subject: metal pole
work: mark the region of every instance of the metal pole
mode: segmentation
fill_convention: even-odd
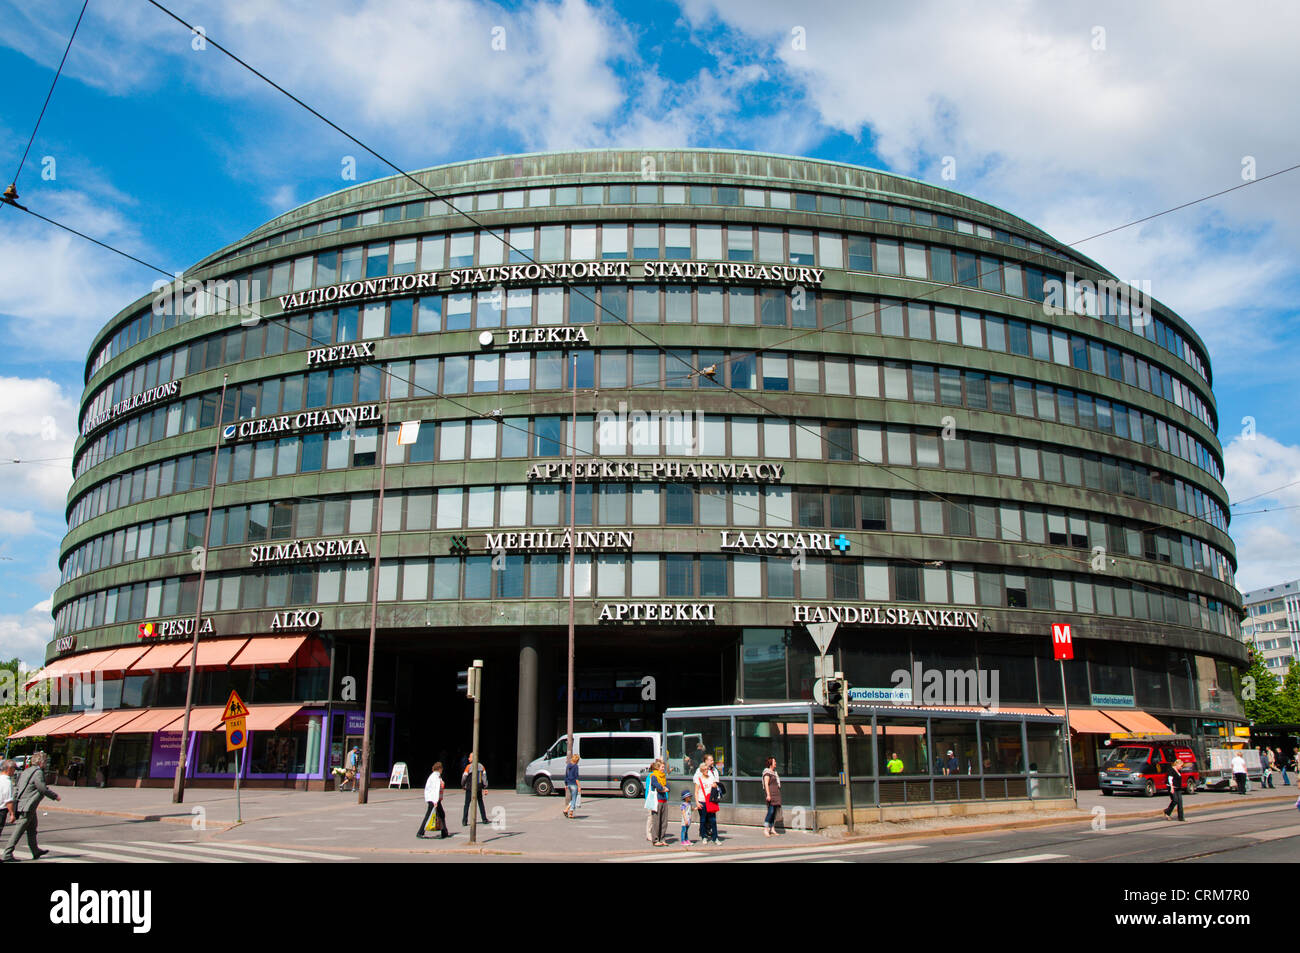
[[[200,556],[199,577],[196,598],[195,618],[190,657],[185,710],[179,744],[178,761],[173,788],[173,803],[183,803],[185,783],[184,779],[189,743],[189,725],[193,702],[199,634],[201,623],[210,535],[216,483],[216,471],[223,429],[224,398],[226,394],[228,375],[224,375],[215,422],[216,435],[209,477],[209,491],[202,548]]]
[[[242,771],[242,765],[241,754],[243,749],[236,749],[236,765],[235,788],[237,811],[237,823],[242,823],[242,810],[240,798],[240,778]]]
[[[1078,805],[1073,763],[1072,742],[1069,720],[1069,706],[1064,667],[1064,659],[1059,661],[1061,673],[1061,681],[1066,721],[1065,731],[1067,747],[1067,762],[1069,770],[1069,780],[1073,799],[1076,809]]]
[[[372,740],[371,727],[377,609],[383,527],[384,494],[386,478],[386,451],[389,416],[390,388],[386,382],[384,411],[378,432],[380,460],[379,488],[376,521],[376,534],[372,572],[372,589],[363,734],[362,757],[359,767],[358,804],[367,804],[372,754],[371,748]]]
[[[482,673],[483,660],[475,660],[471,669],[471,676],[474,694],[474,708],[470,770],[471,774],[470,791],[470,826],[469,843],[476,843],[476,832],[478,812],[478,780],[480,716]]]
[[[841,697],[838,707],[841,744],[842,765],[844,773],[844,792],[846,827],[849,834],[854,833],[853,807],[851,785],[851,773],[848,755],[847,717],[849,703],[848,688],[842,673],[836,671],[835,676],[840,681]]]
[[[576,495],[576,352],[572,355],[571,372],[572,406],[571,441],[569,548],[568,598],[568,646],[567,679],[566,750],[569,757],[573,754],[575,654],[575,614],[574,605],[575,571]]]

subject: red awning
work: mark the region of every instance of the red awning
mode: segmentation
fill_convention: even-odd
[[[1154,717],[1141,710],[1116,710],[1106,709],[1107,716],[1121,724],[1126,732],[1148,734],[1173,734],[1172,730]]]
[[[125,672],[148,651],[149,645],[132,645],[127,647],[117,649],[102,665],[102,669],[106,672]]]
[[[47,717],[9,736],[10,740],[30,737],[49,736],[58,733],[57,729],[65,724],[78,720],[82,717],[82,713],[74,713]]]
[[[178,719],[185,711],[181,708],[166,708],[162,709],[148,709],[139,714],[138,718],[130,723],[131,733],[156,733]]]
[[[146,653],[132,665],[130,671],[137,673],[147,670],[154,670],[167,671],[173,669],[179,659],[187,655],[190,650],[190,642],[168,643],[151,645]]]
[[[236,656],[231,664],[235,666],[263,666],[288,664],[306,640],[307,636],[263,636],[250,639],[248,645]]]
[[[1068,720],[1071,730],[1079,733],[1100,734],[1110,734],[1118,730],[1125,730],[1117,722],[1110,718],[1103,711],[1092,709],[1078,709],[1072,708],[1069,712]],[[1054,709],[1050,710],[1052,714],[1063,715],[1064,709]]]
[[[249,641],[246,637],[206,640],[201,640],[198,645],[197,667],[223,667],[229,665],[231,661]],[[190,663],[190,652],[187,651],[174,665],[173,669],[187,669]]]
[[[143,709],[125,709],[110,712],[93,723],[79,729],[79,733],[94,735],[113,734],[119,732],[130,732],[139,730],[128,726],[142,717],[148,711]]]
[[[272,731],[277,729],[294,716],[302,709],[302,705],[287,704],[283,705],[275,705],[255,706],[250,708],[247,723],[248,731]]]

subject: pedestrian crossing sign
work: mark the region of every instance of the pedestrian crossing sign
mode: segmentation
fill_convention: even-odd
[[[225,724],[227,749],[228,752],[246,747],[247,740],[246,723],[246,718],[242,716],[226,720]]]
[[[249,713],[248,709],[236,691],[232,690],[227,704],[221,717],[221,721],[226,722],[232,719],[239,718],[245,718]]]

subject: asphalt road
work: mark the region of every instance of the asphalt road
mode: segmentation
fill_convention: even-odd
[[[956,863],[1247,863],[1300,861],[1300,813],[1289,803],[1196,808],[1194,800],[1186,823],[1145,818],[1079,820],[1046,828],[840,843],[800,833],[766,841],[758,830],[743,828],[724,829],[724,846],[641,850],[640,827],[610,818],[607,837],[606,856],[588,853],[570,858],[588,861],[698,864],[723,862]],[[344,827],[329,825],[315,844],[284,829],[264,825],[211,833],[173,822],[55,813],[42,816],[41,844],[52,852],[39,863],[151,863],[472,862],[525,862],[569,859],[552,851],[520,853],[511,851],[509,831],[495,834],[488,825],[479,830],[485,852],[470,851],[464,831],[444,844],[452,850],[428,850],[412,837],[409,848],[381,845],[359,850],[356,838]],[[373,818],[373,825],[400,825],[403,833],[411,821],[403,815]],[[30,863],[25,843],[15,853],[20,862]],[[606,824],[597,812],[588,823]],[[608,807],[626,808],[615,800]]]

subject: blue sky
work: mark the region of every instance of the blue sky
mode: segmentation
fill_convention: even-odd
[[[1020,2],[959,10],[948,4],[637,2],[470,3],[465,0],[230,0],[218,6],[178,0],[172,9],[406,169],[496,154],[577,147],[718,146],[805,155],[881,168],[956,189],[1008,209],[1069,242],[1242,182],[1244,164],[1261,176],[1300,162],[1300,69],[1289,43],[1300,31],[1300,7],[1258,3],[1244,16],[1224,5]],[[180,270],[295,205],[340,188],[343,157],[356,156],[358,181],[388,174],[382,165],[142,0],[91,4],[18,185],[25,204],[168,269]],[[1252,498],[1233,525],[1244,589],[1300,577],[1300,508],[1300,486],[1268,492],[1300,478],[1300,422],[1292,365],[1300,340],[1295,294],[1300,288],[1299,170],[1078,247],[1124,279],[1149,281],[1153,295],[1188,319],[1209,345],[1232,497]],[[0,315],[8,344],[0,354],[0,459],[35,462],[0,465],[0,654],[38,662],[51,630],[47,603],[55,584],[76,408],[89,339],[105,320],[152,286],[155,275],[5,207],[0,210]],[[73,0],[0,5],[7,29],[1,38],[0,174],[9,182],[81,5]],[[955,181],[939,178],[945,156],[955,161]],[[1255,438],[1241,436],[1246,417],[1254,418]]]

